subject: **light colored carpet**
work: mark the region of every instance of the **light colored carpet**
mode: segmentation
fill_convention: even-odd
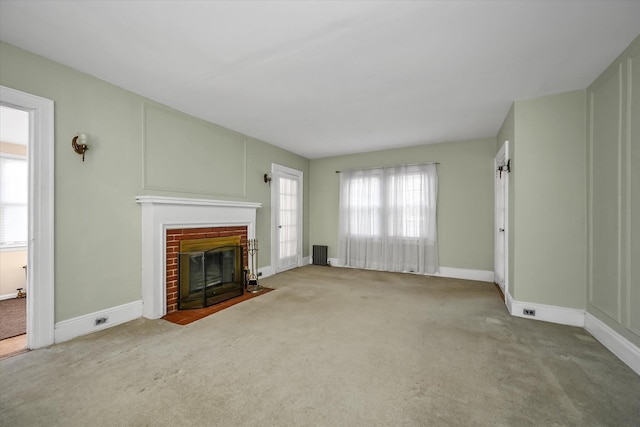
[[[261,281],[276,291],[237,305],[184,327],[161,320],[138,320],[68,342],[0,361],[1,424],[9,426],[334,426],[501,425],[505,426],[552,425],[640,425],[640,378],[582,329],[510,317],[493,284],[469,281],[315,266],[306,266]]]

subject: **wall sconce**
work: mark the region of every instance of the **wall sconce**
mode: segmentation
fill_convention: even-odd
[[[502,172],[507,173],[511,172],[510,165],[510,159],[508,159],[507,163],[503,165],[498,166],[497,171],[497,173],[498,171],[501,179]]]
[[[85,152],[89,149],[86,143],[88,139],[88,135],[83,133],[79,133],[79,134],[75,136],[72,140],[72,147],[76,153],[82,155],[82,160],[84,163],[85,156]]]
[[[269,184],[269,186],[270,186],[272,179],[271,175],[267,173],[265,173],[264,176],[264,182]]]

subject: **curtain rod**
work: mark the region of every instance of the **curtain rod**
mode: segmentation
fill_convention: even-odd
[[[441,163],[437,162],[426,162],[424,163],[409,164],[405,164],[394,166],[387,166],[375,167],[361,168],[357,168],[342,170],[337,170],[334,172],[339,173],[348,171],[361,170],[367,170],[380,169],[396,167],[411,166],[415,166],[431,164],[439,165]]]

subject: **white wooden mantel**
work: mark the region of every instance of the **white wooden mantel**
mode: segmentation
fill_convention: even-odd
[[[170,229],[187,228],[238,226],[247,226],[247,238],[255,238],[256,210],[261,207],[261,203],[204,199],[149,196],[136,196],[136,202],[142,206],[142,283],[143,317],[154,319],[160,318],[166,314],[166,231]]]

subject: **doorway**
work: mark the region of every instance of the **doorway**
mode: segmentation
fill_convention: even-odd
[[[302,242],[303,226],[302,222],[303,178],[303,172],[298,170],[275,164],[272,164],[272,265],[275,269],[275,273],[285,271],[302,265]]]
[[[0,343],[0,357],[26,349],[26,317],[27,313],[26,292],[28,217],[28,175],[27,160],[29,136],[29,114],[25,111],[0,105]]]
[[[505,298],[505,303],[507,303],[508,287],[508,215],[509,173],[505,168],[509,163],[509,141],[507,140],[499,150],[494,162],[495,180],[495,198],[494,221],[495,225],[494,236],[494,264],[495,282],[501,289]]]
[[[26,287],[27,299],[26,303],[27,319],[26,330],[27,334],[26,347],[32,349],[44,347],[54,343],[54,179],[54,108],[53,101],[6,87],[0,85],[0,106],[22,111],[28,115],[28,139],[27,172],[28,176],[27,215],[27,262]]]

